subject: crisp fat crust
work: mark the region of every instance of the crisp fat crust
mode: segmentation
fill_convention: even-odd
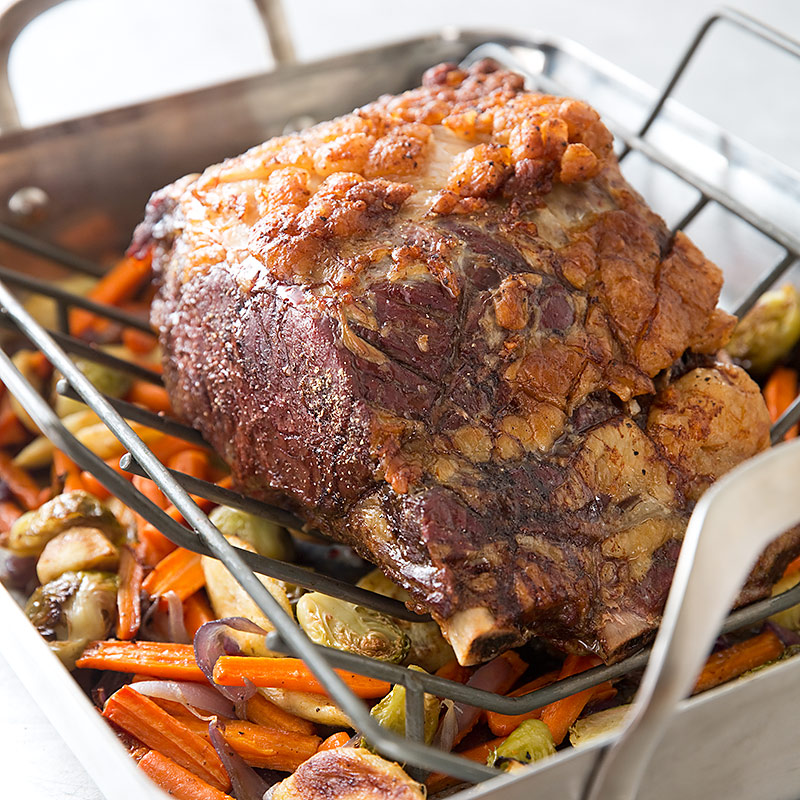
[[[289,507],[377,563],[443,626],[462,663],[476,663],[535,634],[573,652],[594,652],[611,661],[651,634],[659,620],[688,516],[698,495],[725,470],[767,446],[769,419],[758,389],[742,370],[714,362],[736,320],[716,307],[723,277],[682,232],[674,236],[621,176],[609,133],[594,110],[578,100],[526,93],[521,77],[483,61],[466,70],[443,64],[428,71],[421,87],[293,135],[274,139],[154,195],[134,247],[152,250],[162,286],[152,311],[165,353],[165,378],[176,410],[219,450],[243,490]],[[756,597],[799,545],[795,534],[764,556],[744,594]]]

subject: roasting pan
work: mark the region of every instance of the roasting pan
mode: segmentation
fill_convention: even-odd
[[[295,64],[277,3],[259,1],[278,65],[275,72],[35,129],[20,129],[5,73],[0,83],[0,323],[21,331],[60,366],[69,384],[62,391],[84,396],[130,450],[125,467],[152,475],[180,508],[186,497],[173,475],[153,464],[147,450],[76,376],[64,351],[80,352],[62,331],[49,338],[18,307],[5,285],[57,297],[62,328],[69,307],[91,304],[53,289],[48,279],[76,270],[95,273],[123,250],[152,190],[274,135],[348,111],[384,92],[395,93],[415,85],[425,68],[442,61],[470,61],[489,56],[527,75],[530,87],[584,98],[597,108],[616,135],[626,175],[673,229],[685,228],[727,272],[723,305],[741,314],[762,291],[792,269],[800,252],[800,175],[675,102],[670,94],[703,39],[719,24],[735,25],[795,57],[800,57],[798,44],[734,11],[723,11],[706,21],[662,94],[568,40],[537,33],[522,36],[501,31],[448,31],[307,64]],[[498,776],[476,767],[456,767],[413,740],[423,688],[501,710],[504,698],[465,695],[464,687],[421,682],[398,667],[347,660],[345,654],[308,649],[294,628],[276,619],[275,645],[302,655],[336,695],[325,661],[407,684],[410,742],[379,742],[386,754],[413,765],[446,769],[482,782],[460,793],[462,798],[530,798],[634,797],[640,771],[645,776],[636,796],[643,798],[800,798],[800,729],[800,659],[788,659],[744,679],[679,703],[709,648],[748,568],[761,548],[784,527],[800,520],[800,506],[792,482],[800,467],[800,443],[778,446],[716,484],[693,516],[665,617],[641,691],[637,730],[563,752],[518,774]],[[0,650],[108,798],[163,796],[141,774],[85,696],[30,625],[11,594],[0,585]],[[593,670],[541,691],[532,707],[645,665],[648,653],[640,653],[617,666]],[[0,21],[0,65],[19,29],[57,0],[28,0],[14,4]],[[800,588],[734,613],[724,625],[731,630],[800,601]],[[201,543],[233,568],[245,587],[252,576],[185,506]],[[0,377],[36,416],[40,403],[0,350]],[[44,416],[39,423],[77,461],[84,457]],[[800,413],[796,402],[774,428],[776,442]],[[292,567],[271,563],[261,569],[280,578]],[[331,581],[317,588],[339,594],[350,590]],[[281,511],[251,504],[253,510],[278,517]],[[162,419],[178,436],[192,433]],[[209,489],[180,481],[195,494]],[[117,404],[128,419],[136,413]],[[350,714],[351,697],[341,703]]]

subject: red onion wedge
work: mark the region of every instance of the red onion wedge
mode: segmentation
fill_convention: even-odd
[[[250,684],[244,687],[228,687],[217,684],[213,679],[213,669],[219,657],[223,655],[239,655],[240,651],[235,641],[228,635],[227,630],[231,629],[251,633],[260,633],[266,635],[266,631],[251,621],[240,617],[228,617],[203,624],[194,636],[194,646],[196,662],[211,684],[217,688],[222,694],[236,705],[237,713],[243,711],[244,703],[255,694],[257,688]]]
[[[209,737],[223,764],[230,778],[234,797],[238,800],[261,800],[270,787],[263,778],[236,753],[224,738],[219,721],[215,719],[209,723]]]
[[[165,680],[153,680],[151,681],[141,681],[131,684],[131,688],[148,697],[169,700],[180,703],[194,713],[199,710],[223,717],[234,718],[234,705],[214,688],[196,683]]]

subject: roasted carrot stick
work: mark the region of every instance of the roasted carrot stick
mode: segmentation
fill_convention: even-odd
[[[130,402],[143,406],[148,409],[157,413],[161,412],[168,413],[171,411],[171,406],[167,392],[163,387],[143,380],[137,380],[133,382],[126,399]]]
[[[162,559],[143,581],[142,588],[152,596],[161,596],[170,591],[174,591],[182,602],[205,585],[205,580],[200,555],[181,548],[177,548]]]
[[[10,500],[0,501],[0,544],[2,544],[3,538],[8,532],[16,520],[22,515],[22,511],[16,503]]]
[[[586,705],[595,693],[597,687],[592,687],[550,704],[541,709],[540,720],[549,726],[556,746],[562,742],[570,727],[576,720]],[[600,660],[592,656],[580,656],[568,655],[559,674],[559,680],[586,670],[599,664]]]
[[[270,701],[258,692],[246,702],[246,717],[252,722],[265,727],[297,732],[308,735],[314,734],[316,730],[315,725],[311,722],[296,716],[284,710]]]
[[[28,471],[14,464],[13,459],[7,452],[0,450],[0,478],[8,487],[11,492],[22,504],[28,510],[38,508],[40,488]]]
[[[776,634],[771,630],[767,629],[759,635],[712,654],[707,661],[694,688],[695,693],[707,690],[739,676],[748,671],[776,659],[783,653],[784,645]]]
[[[184,625],[189,636],[193,639],[195,634],[200,627],[207,622],[214,620],[215,616],[203,591],[199,590],[188,597],[183,602]]]
[[[80,470],[77,464],[61,451],[56,449],[53,453],[53,470],[55,483],[66,491],[81,490],[85,488],[81,479]]]
[[[788,575],[798,571],[800,571],[800,556],[791,561],[784,571],[784,575]]]
[[[118,305],[132,298],[151,273],[151,266],[150,257],[142,260],[131,257],[121,259],[88,293],[86,297],[97,302],[112,305]],[[90,328],[99,322],[105,322],[90,312],[83,309],[74,309],[70,315],[70,334],[79,338]]]
[[[170,469],[187,474],[202,480],[208,480],[210,476],[210,465],[208,455],[205,451],[193,448],[189,448],[177,453],[168,459],[167,464]]]
[[[774,369],[763,390],[764,398],[773,424],[782,415],[798,395],[798,375],[796,370],[787,367],[779,366]],[[798,433],[798,426],[794,425],[784,437],[785,441],[796,437]]]
[[[457,754],[472,761],[485,764],[491,753],[504,741],[506,737],[499,737],[488,741],[474,747],[458,752]],[[426,782],[428,794],[431,795],[462,782],[458,779],[441,773],[432,773]]]
[[[130,327],[127,327],[122,330],[121,338],[123,343],[130,351],[139,355],[147,355],[154,349],[157,344],[157,339],[154,335],[138,329]]]
[[[193,646],[188,644],[165,643],[138,641],[126,641],[105,640],[90,643],[76,663],[79,668],[93,668],[119,672],[140,673],[157,678],[202,682],[206,682],[206,678],[196,663]]]
[[[13,447],[22,444],[29,438],[29,434],[17,416],[11,405],[9,396],[5,393],[0,400],[0,447]]]
[[[459,664],[457,660],[453,659],[438,669],[435,674],[446,679],[461,683],[466,683],[472,672],[470,669]]]
[[[132,639],[137,635],[141,622],[141,606],[140,597],[143,575],[143,567],[137,560],[133,550],[125,545],[120,551],[119,578],[119,586],[117,596],[118,619],[116,630],[117,639],[126,640]]]
[[[90,472],[85,470],[80,473],[80,479],[81,483],[85,489],[96,497],[101,500],[105,500],[111,497],[111,492]]]
[[[351,738],[350,734],[344,731],[341,731],[333,734],[326,738],[318,747],[317,752],[334,749],[344,746]]]
[[[139,767],[159,786],[168,794],[178,800],[234,800],[231,797],[203,780],[171,759],[156,750],[151,750],[139,759]]]
[[[489,727],[495,736],[507,736],[525,720],[539,717],[541,710],[540,708],[518,715],[508,715],[495,712],[487,711],[486,716]],[[527,683],[510,693],[510,697],[520,697],[548,685],[558,679],[559,675],[558,671],[553,671],[537,678]]]
[[[248,680],[258,687],[279,688],[325,695],[325,690],[301,659],[230,656],[221,656],[214,667],[214,680],[222,685],[235,686],[244,686]],[[376,698],[385,696],[391,690],[391,685],[386,682],[342,670],[335,670],[356,695],[363,698]]]
[[[103,715],[151,748],[156,749],[216,788],[226,791],[230,786],[228,775],[216,751],[211,744],[161,708],[149,698],[126,685],[109,698],[105,705]]]
[[[220,730],[223,736],[231,746],[250,766],[285,771],[292,771],[316,752],[322,740],[317,736],[259,726],[251,722],[229,719],[220,720]],[[208,723],[198,718],[181,718],[184,725],[198,735],[204,738],[208,737]]]
[[[176,549],[176,545],[153,526],[146,522],[139,514],[135,515],[138,541],[137,552],[144,566],[154,566],[170,553]],[[158,507],[164,509],[169,506],[169,502],[161,490],[152,480],[139,476],[135,476],[132,482],[133,486]]]

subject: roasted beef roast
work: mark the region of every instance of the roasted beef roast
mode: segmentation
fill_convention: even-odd
[[[443,64],[427,72],[421,88],[379,100],[339,119],[270,141],[155,193],[131,249],[152,254],[160,288],[151,314],[163,345],[165,379],[177,414],[200,431],[231,467],[239,489],[291,509],[333,538],[349,543],[410,592],[414,604],[435,616],[463,664],[474,664],[536,635],[567,651],[596,653],[607,662],[618,658],[652,634],[659,621],[687,521],[697,498],[717,476],[768,445],[769,418],[756,383],[719,355],[736,320],[716,307],[723,276],[681,232],[674,236],[621,176],[608,131],[591,107],[576,100],[525,92],[522,77],[485,62],[466,70]],[[763,554],[739,600],[763,596],[800,543],[798,533],[789,533]]]

